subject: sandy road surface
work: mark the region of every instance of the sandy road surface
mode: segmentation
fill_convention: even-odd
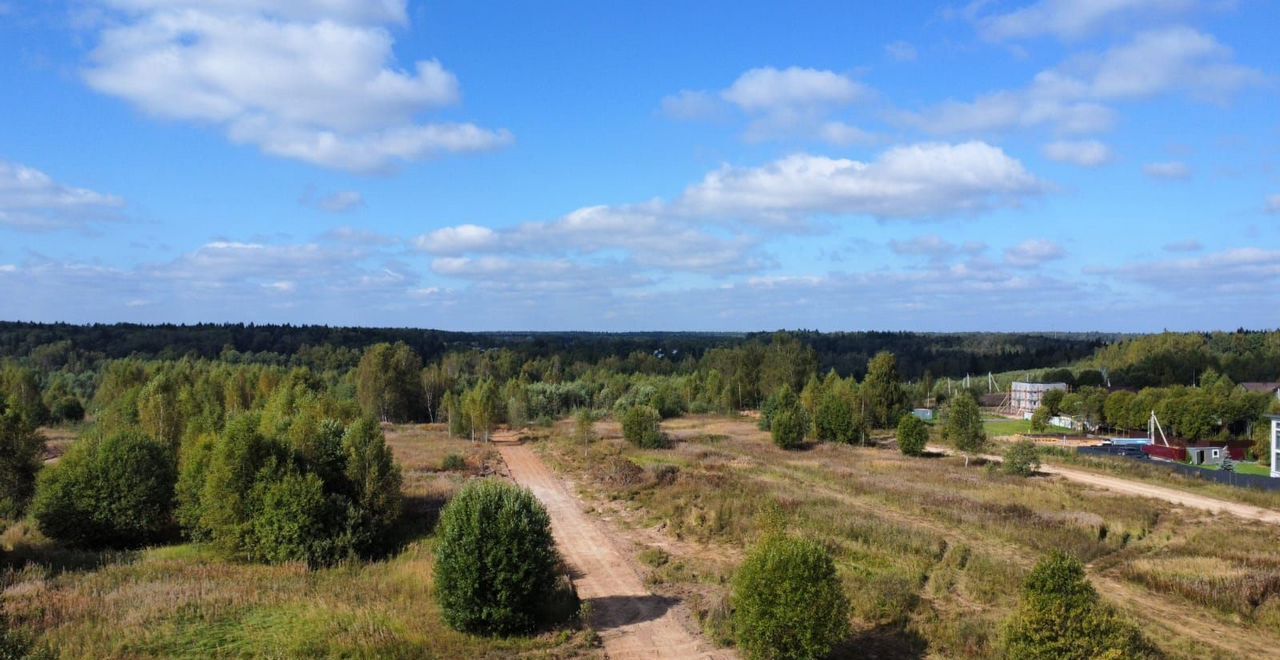
[[[575,586],[581,599],[591,602],[593,625],[600,635],[607,655],[618,660],[649,658],[696,659],[735,657],[731,652],[714,649],[682,626],[673,608],[676,602],[649,593],[629,562],[615,547],[604,529],[584,514],[577,500],[531,449],[521,444],[499,444],[500,452],[512,479],[529,489],[546,506],[552,522],[552,530],[562,555],[570,566]]]
[[[1175,504],[1217,513],[1224,512],[1243,518],[1275,524],[1280,524],[1280,511],[1195,494],[1172,488],[1085,471],[1051,465],[1041,465],[1040,472],[1057,475],[1067,479],[1126,494],[1159,499]]]
[[[1280,511],[1196,494],[1181,490],[1118,477],[1100,474],[1088,471],[1051,465],[1042,463],[1038,471],[1055,475],[1077,482],[1120,493],[1162,500],[1174,504],[1216,513],[1228,513],[1242,518],[1280,525]],[[930,444],[928,450],[942,453],[953,454],[951,449]],[[981,455],[984,460],[1002,462],[1002,457],[993,455]]]

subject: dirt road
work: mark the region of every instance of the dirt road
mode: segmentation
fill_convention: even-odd
[[[1052,465],[1041,465],[1040,472],[1057,475],[1070,480],[1122,493],[1163,500],[1178,505],[1219,513],[1227,513],[1243,518],[1275,524],[1280,524],[1280,512],[1242,503],[1237,503],[1137,481]]]
[[[654,595],[646,588],[626,557],[618,551],[601,525],[584,514],[578,501],[552,473],[532,450],[524,445],[503,443],[498,448],[513,480],[529,489],[547,508],[560,552],[570,566],[578,595],[592,606],[592,625],[599,632],[607,655],[618,660],[646,658],[701,659],[735,658],[731,652],[713,649],[697,636],[684,628],[677,617],[674,601]]]
[[[1280,525],[1280,511],[1204,496],[1173,488],[1061,466],[1042,464],[1038,470],[1043,473],[1057,475],[1069,480],[1120,493],[1162,500],[1174,504],[1216,513],[1227,513],[1242,518]],[[931,444],[927,449],[940,453],[953,454],[952,449]],[[981,455],[984,460],[1000,462],[1002,457],[994,455]]]

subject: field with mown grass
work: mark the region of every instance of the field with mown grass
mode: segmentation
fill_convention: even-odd
[[[468,636],[445,626],[433,595],[433,527],[440,508],[466,479],[496,470],[497,456],[482,444],[447,439],[439,427],[388,427],[387,438],[403,471],[406,515],[402,546],[386,559],[312,571],[301,565],[265,566],[230,561],[202,544],[179,544],[126,552],[90,553],[58,548],[23,521],[11,526],[0,537],[5,553],[0,581],[4,611],[48,656],[69,658],[344,657],[364,658],[577,657],[598,655],[586,632],[570,629],[550,631],[537,636],[495,640]],[[444,471],[440,467],[451,453],[464,457],[464,470]]]
[[[832,551],[850,601],[855,634],[846,651],[884,656],[989,657],[996,651],[1001,624],[1016,605],[1021,583],[1036,561],[1054,549],[1071,552],[1088,564],[1091,578],[1101,594],[1142,627],[1170,657],[1262,657],[1280,647],[1280,528],[1173,507],[1159,502],[1097,490],[1052,477],[1009,477],[976,461],[967,469],[961,457],[906,458],[894,449],[813,444],[800,451],[781,451],[747,419],[701,416],[664,421],[663,429],[678,442],[669,450],[638,450],[622,442],[616,423],[598,423],[599,441],[587,445],[573,439],[570,426],[560,425],[553,439],[537,446],[549,463],[576,483],[589,508],[627,544],[656,593],[684,599],[710,639],[730,644],[730,582],[745,550],[768,529],[782,524],[792,533],[821,541]]]

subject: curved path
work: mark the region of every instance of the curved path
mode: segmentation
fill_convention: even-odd
[[[734,658],[733,652],[713,649],[681,625],[674,608],[676,601],[653,595],[645,586],[624,555],[616,549],[605,530],[583,512],[577,500],[532,450],[521,444],[496,443],[512,479],[530,490],[546,507],[551,519],[553,533],[562,556],[569,565],[578,596],[592,606],[592,625],[599,633],[607,655],[618,660],[646,658],[699,659]]]

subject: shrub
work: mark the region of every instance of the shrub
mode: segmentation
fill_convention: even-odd
[[[0,614],[0,660],[21,660],[29,657],[30,645],[27,639],[22,635],[10,629],[7,621]]]
[[[32,506],[34,518],[45,535],[73,545],[92,547],[130,547],[160,540],[172,530],[176,466],[169,448],[134,431],[118,433],[106,438],[86,437],[77,442],[59,463],[40,473]]]
[[[773,442],[782,449],[792,449],[798,447],[803,443],[808,424],[802,411],[797,406],[797,410],[785,410],[775,413],[771,425],[771,434]]]
[[[45,446],[44,438],[36,430],[17,410],[0,411],[0,518],[13,519],[21,517],[35,489],[36,475],[41,465],[41,456]]]
[[[657,410],[649,406],[638,405],[630,408],[624,414],[622,420],[623,435],[626,440],[637,447],[648,449],[663,448],[667,446],[667,440],[660,428],[660,416]]]
[[[444,471],[462,471],[467,468],[466,461],[462,455],[454,453],[450,453],[443,458],[441,468]]]
[[[784,385],[766,399],[761,408],[761,415],[759,423],[759,429],[767,431],[771,430],[773,421],[777,413],[786,410],[792,410],[796,408],[802,408],[799,398],[789,386]]]
[[[1100,601],[1096,592],[1085,576],[1083,565],[1075,558],[1055,552],[1037,565],[1024,584],[1021,605],[1005,624],[1003,642],[1005,654],[1010,658],[1045,659],[1140,658],[1159,657],[1157,653],[1136,627],[1121,618],[1105,604]]]
[[[1006,474],[1027,477],[1031,476],[1040,467],[1039,454],[1036,446],[1031,440],[1022,440],[1013,444],[1005,454],[1002,467],[1002,471]]]
[[[862,442],[866,435],[863,420],[855,411],[854,407],[847,397],[838,392],[827,392],[822,397],[816,409],[814,423],[816,434],[819,439],[853,444]]]
[[[444,509],[440,518],[436,556],[436,593],[446,621],[451,627],[464,632],[494,635],[509,635],[529,632],[545,621],[541,614],[555,594],[557,557],[550,529],[550,520],[544,508],[529,491],[495,480],[478,480],[466,485]]]
[[[59,422],[79,422],[84,420],[85,412],[83,405],[78,398],[70,395],[58,398],[50,408],[50,414],[53,420]]]
[[[342,442],[345,458],[345,483],[340,492],[351,497],[351,510],[349,519],[355,527],[353,531],[357,551],[366,554],[379,549],[398,520],[402,511],[402,476],[379,425],[369,417],[352,423],[343,435]]]
[[[1031,417],[1030,422],[1031,430],[1037,432],[1042,432],[1048,429],[1048,422],[1051,416],[1049,408],[1042,404],[1036,408]]]
[[[590,409],[586,408],[582,408],[575,413],[574,418],[575,427],[574,430],[574,438],[577,442],[588,444],[598,439],[594,426],[595,418]]]
[[[749,658],[823,658],[849,634],[848,614],[849,604],[843,593],[832,559],[822,547],[811,541],[773,534],[751,551],[733,582],[734,628],[739,645]]]
[[[899,448],[902,453],[909,456],[920,456],[924,453],[929,437],[928,425],[922,420],[909,413],[901,417],[898,424],[896,437]]]
[[[260,483],[255,494],[258,506],[251,520],[252,531],[246,553],[250,559],[270,563],[305,562],[313,566],[331,564],[348,555],[353,545],[345,534],[334,535],[334,531],[343,529],[345,509],[342,502],[327,497],[322,480],[315,473],[305,475],[290,471],[278,479]]]

